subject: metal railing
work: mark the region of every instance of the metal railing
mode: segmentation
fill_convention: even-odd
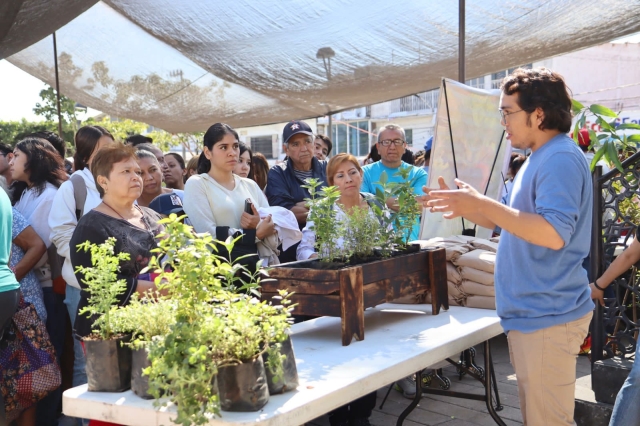
[[[631,203],[637,204],[640,178],[640,151],[622,163],[624,174],[615,168],[601,177],[601,166],[596,167],[593,177],[594,200],[590,270],[590,281],[594,280],[602,274],[614,259],[617,246],[626,246],[630,239],[635,238],[637,227],[636,219],[631,216],[632,207]],[[630,272],[617,279],[605,294],[605,308],[597,304],[594,316],[592,333],[591,362],[614,356],[627,357],[635,353],[640,322],[638,318],[638,301],[640,301],[640,281],[637,276],[637,270],[634,266]]]

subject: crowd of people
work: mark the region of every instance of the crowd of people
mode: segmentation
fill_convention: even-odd
[[[163,153],[148,136],[136,135],[119,142],[102,126],[84,126],[76,132],[72,171],[65,164],[65,142],[54,133],[42,132],[24,138],[11,147],[0,143],[0,174],[7,184],[0,195],[0,341],[21,296],[34,306],[45,325],[59,361],[64,351],[66,323],[72,323],[75,337],[89,336],[94,320],[77,314],[89,302],[81,272],[74,272],[78,266],[91,267],[91,255],[76,248],[83,242],[101,243],[112,237],[116,240],[115,251],[130,253],[129,260],[122,264],[118,276],[126,282],[126,290],[118,302],[125,306],[133,295],[155,290],[153,275],[140,273],[149,262],[163,228],[159,221],[171,213],[184,214],[197,233],[209,233],[221,242],[232,236],[237,242],[229,254],[220,246],[220,254],[251,267],[317,257],[313,224],[309,222],[307,178],[316,178],[322,187],[334,185],[341,191],[335,206],[336,215],[349,215],[356,207],[370,211],[383,172],[392,182],[401,179],[399,171],[406,168],[416,196],[428,211],[444,212],[447,219],[462,216],[483,227],[502,230],[495,280],[497,310],[508,337],[512,362],[517,376],[522,414],[527,424],[572,424],[576,355],[586,334],[593,310],[592,298],[601,299],[601,290],[640,257],[637,240],[626,255],[590,288],[583,262],[589,250],[592,193],[588,166],[576,144],[567,135],[571,121],[571,103],[563,78],[545,69],[516,71],[504,80],[500,106],[501,120],[513,147],[532,150],[528,158],[517,154],[512,157],[505,198],[501,204],[482,195],[460,180],[457,189],[449,189],[441,179],[439,189],[426,188],[433,139],[415,156],[408,150],[404,129],[391,123],[377,129],[376,142],[363,164],[350,154],[331,155],[332,141],[326,136],[315,134],[305,121],[293,120],[284,126],[282,138],[285,161],[270,167],[265,157],[240,141],[237,131],[224,123],[214,123],[204,135],[202,153],[186,162],[178,153]],[[375,392],[329,413],[331,426],[368,426],[375,399]],[[56,425],[61,404],[60,388],[20,414],[18,425]],[[78,337],[73,344],[73,387],[86,383],[84,349]],[[624,394],[637,395],[638,372],[635,368]],[[283,243],[292,228],[301,236]],[[396,199],[387,199],[388,209],[397,210]],[[418,222],[411,231],[411,239],[418,239]]]
[[[232,236],[237,241],[229,254],[219,245],[217,253],[253,269],[259,259],[265,265],[315,257],[313,231],[307,223],[308,209],[305,200],[310,195],[305,182],[307,178],[319,178],[321,186],[336,185],[342,194],[335,208],[345,215],[355,206],[369,209],[375,184],[381,176],[376,162],[362,167],[353,155],[339,154],[328,160],[333,147],[329,137],[315,134],[305,121],[293,120],[283,128],[284,162],[270,167],[265,157],[240,141],[236,130],[223,123],[213,124],[204,135],[202,153],[187,162],[177,153],[163,153],[148,136],[136,135],[117,142],[109,131],[99,126],[84,126],[76,132],[72,174],[66,173],[64,141],[53,133],[33,134],[19,141],[13,148],[1,144],[0,174],[6,183],[0,206],[13,211],[10,228],[5,228],[7,260],[0,298],[2,331],[15,310],[19,293],[35,307],[40,318],[45,324],[59,364],[63,355],[73,358],[72,386],[87,383],[84,351],[80,338],[91,334],[94,319],[77,314],[89,303],[83,275],[75,271],[78,266],[91,267],[91,255],[77,246],[87,241],[98,244],[115,237],[115,252],[128,252],[129,260],[122,263],[118,276],[126,282],[126,290],[119,299],[119,305],[126,305],[134,293],[142,294],[156,289],[151,275],[140,273],[148,263],[163,227],[158,221],[172,213],[183,215],[196,232],[208,232],[221,242]],[[391,177],[402,167],[421,177],[415,186],[416,195],[421,194],[427,177],[424,170],[400,160],[406,150],[404,132],[399,126],[387,125],[377,132],[381,163]],[[55,425],[60,411],[61,391],[57,389],[21,414],[18,424]],[[337,425],[367,425],[375,399],[375,393],[331,413],[331,423]],[[68,321],[72,325],[74,340],[72,356],[64,351]]]

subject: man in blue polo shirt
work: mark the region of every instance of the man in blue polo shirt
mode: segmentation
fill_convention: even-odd
[[[495,273],[496,309],[508,338],[510,355],[517,379],[521,411],[526,425],[573,425],[576,371],[576,357],[587,333],[594,306],[590,296],[589,281],[582,263],[590,249],[592,196],[591,174],[584,156],[573,140],[566,135],[571,126],[571,99],[564,81],[560,75],[544,68],[518,69],[504,79],[499,109],[501,122],[513,147],[533,151],[515,177],[507,206],[482,195],[465,182],[457,181],[458,190],[449,190],[440,177],[440,190],[425,189],[426,195],[420,198],[425,208],[444,213],[450,219],[462,216],[488,230],[500,225],[502,232],[497,254]]]
[[[295,215],[301,230],[306,224],[309,210],[304,199],[310,197],[308,190],[301,185],[306,185],[305,180],[309,178],[319,179],[322,183],[321,187],[327,186],[326,169],[327,160],[318,160],[314,155],[314,135],[310,127],[303,121],[294,120],[286,124],[283,130],[283,149],[288,159],[282,164],[273,166],[268,173],[267,185],[265,192],[270,206],[279,206],[291,210]],[[297,243],[279,255],[279,259],[282,263],[296,260]]]
[[[375,194],[377,188],[382,188],[379,182],[383,171],[387,176],[387,182],[401,182],[403,179],[399,174],[400,169],[409,168],[409,173],[408,180],[411,181],[416,195],[423,195],[423,187],[427,181],[427,174],[422,168],[411,165],[402,161],[402,157],[406,149],[406,144],[405,133],[402,127],[392,124],[388,124],[379,129],[377,139],[377,150],[381,157],[380,161],[367,165],[363,167],[363,183],[360,191]],[[418,239],[419,231],[419,219],[414,225],[410,237],[410,241]],[[396,212],[398,208],[396,200],[391,198],[387,200],[387,206]]]

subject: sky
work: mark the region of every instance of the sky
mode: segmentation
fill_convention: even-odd
[[[36,103],[40,101],[39,92],[45,88],[45,84],[39,80],[16,67],[5,60],[0,60],[0,121],[16,121],[24,118],[30,121],[40,121],[43,117],[36,116],[32,111]],[[640,42],[640,33],[612,41],[618,43],[636,43]],[[88,116],[94,115],[99,112],[89,109]],[[77,117],[81,119],[84,117]]]

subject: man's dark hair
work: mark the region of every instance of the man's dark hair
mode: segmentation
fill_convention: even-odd
[[[25,138],[39,138],[47,140],[55,149],[60,155],[63,160],[66,156],[66,144],[64,140],[57,134],[53,132],[49,131],[39,131],[26,135]]]
[[[538,108],[542,109],[544,113],[544,119],[539,126],[539,130],[557,130],[564,133],[570,132],[571,124],[571,96],[562,76],[545,68],[526,69],[518,68],[503,80],[501,88],[506,95],[519,94],[518,103],[520,108],[530,114]],[[530,124],[530,115],[526,124]]]
[[[412,151],[408,149],[407,148],[401,158],[401,160],[408,164],[413,165],[414,165],[415,160],[414,155]]]
[[[328,157],[331,153],[332,149],[332,143],[331,139],[327,136],[319,134],[315,135],[315,138],[320,139],[327,145],[328,149],[327,155]]]
[[[4,143],[0,143],[0,153],[5,156],[11,153],[13,153],[13,148],[10,146]]]
[[[153,139],[150,137],[138,134],[134,135],[132,135],[127,137],[125,140],[126,144],[135,147],[140,144],[147,143],[153,143]]]

